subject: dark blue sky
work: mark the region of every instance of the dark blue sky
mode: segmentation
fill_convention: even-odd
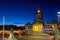
[[[6,22],[5,20],[6,24],[12,24],[16,23],[25,24],[28,22],[32,23],[33,21],[36,17],[36,10],[39,6],[42,10],[42,15],[44,16],[42,16],[45,22],[49,22],[53,20],[53,19],[57,21],[57,12],[60,11],[60,1],[58,0],[0,0],[0,25],[2,23],[2,19],[4,15],[6,18]]]

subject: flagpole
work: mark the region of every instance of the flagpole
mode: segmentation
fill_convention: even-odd
[[[5,21],[5,17],[3,17],[3,40],[4,40],[4,31]]]

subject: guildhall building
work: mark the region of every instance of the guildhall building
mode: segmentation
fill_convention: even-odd
[[[35,34],[39,33],[39,34],[43,32],[45,32],[49,34],[53,34],[54,33],[55,25],[57,25],[58,30],[60,27],[60,23],[58,23],[59,21],[58,19],[58,22],[54,21],[54,20],[51,22],[44,22],[42,16],[42,9],[41,8],[37,8],[36,13],[36,18],[33,22],[31,25],[31,23],[27,23],[25,26],[26,31],[28,34],[32,34],[37,33]]]

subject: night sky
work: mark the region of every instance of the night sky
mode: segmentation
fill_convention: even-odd
[[[56,20],[57,21],[58,20],[57,13],[59,10],[60,12],[60,1],[58,0],[0,0],[0,24],[2,24],[2,19],[4,15],[5,17],[5,23],[8,24],[16,24],[14,23],[22,24],[26,24],[28,22],[32,23],[33,21],[36,17],[36,10],[39,6],[42,10],[42,15],[44,22],[51,22],[52,20]]]

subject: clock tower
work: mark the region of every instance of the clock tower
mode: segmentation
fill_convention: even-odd
[[[38,32],[39,33],[43,31],[43,23],[44,23],[42,19],[42,12],[40,8],[37,8],[36,15],[36,19],[34,21],[32,25],[33,27],[32,28],[33,32],[37,32],[36,33]]]
[[[40,8],[37,8],[36,19],[37,22],[42,22],[42,12]]]

